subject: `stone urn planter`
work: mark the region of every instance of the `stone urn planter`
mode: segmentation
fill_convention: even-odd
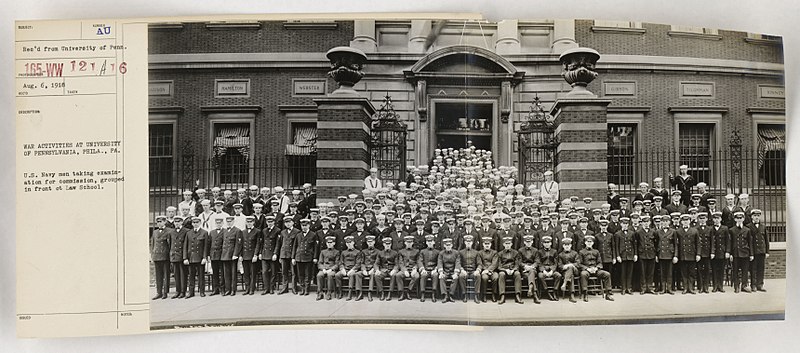
[[[587,85],[595,79],[598,75],[595,70],[595,66],[600,56],[596,50],[589,48],[574,48],[566,51],[560,55],[559,59],[563,67],[562,77],[571,85],[572,90],[565,96],[569,98],[596,98],[597,96],[586,89]]]
[[[366,55],[361,50],[345,46],[341,46],[330,49],[325,56],[330,60],[331,68],[327,74],[337,82],[338,88],[330,94],[334,95],[358,95],[353,86],[359,82],[364,76],[362,69],[367,60]]]

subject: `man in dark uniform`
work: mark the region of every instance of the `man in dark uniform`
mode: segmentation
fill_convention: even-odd
[[[580,274],[579,265],[579,260],[578,253],[572,250],[572,238],[562,239],[561,245],[563,250],[558,254],[558,268],[564,273],[562,273],[564,280],[560,288],[563,294],[569,293],[569,300],[574,303],[576,302],[574,295],[575,288],[574,287],[574,278]]]
[[[670,185],[675,188],[682,193],[681,196],[681,200],[682,204],[689,206],[690,200],[691,189],[695,186],[697,182],[694,177],[688,174],[688,165],[680,165],[679,168],[679,175],[675,176],[670,172],[669,175]]]
[[[502,239],[502,244],[504,248],[498,252],[497,256],[498,260],[498,288],[501,298],[499,304],[503,304],[505,302],[506,290],[506,277],[512,277],[514,282],[514,286],[515,302],[519,304],[523,303],[521,299],[521,275],[519,270],[520,266],[520,253],[512,248],[514,241],[513,237],[507,236]]]
[[[678,244],[675,232],[669,225],[670,220],[669,216],[653,217],[656,228],[656,233],[658,241],[657,246],[657,255],[656,259],[659,269],[659,277],[661,282],[662,294],[674,294],[673,289],[673,265],[678,262]]]
[[[305,218],[300,220],[301,228],[295,240],[294,245],[292,259],[293,265],[297,265],[298,279],[301,285],[301,295],[309,295],[309,288],[315,266],[319,260],[315,257],[319,250],[319,246],[316,234],[310,231],[310,220]]]
[[[617,262],[617,248],[618,250],[617,240],[614,233],[611,233],[608,229],[609,221],[605,219],[601,219],[598,223],[599,227],[599,231],[595,234],[595,239],[597,243],[597,248],[601,256],[602,268],[611,274],[614,266]]]
[[[245,228],[242,232],[242,254],[241,254],[243,270],[243,277],[245,284],[245,293],[242,295],[253,295],[256,287],[256,278],[260,265],[258,261],[258,251],[263,240],[261,231],[255,228],[255,218],[252,216],[245,216],[246,223]],[[259,190],[256,187],[256,192]]]
[[[560,288],[562,277],[561,273],[557,271],[558,265],[558,252],[552,248],[552,238],[547,235],[541,239],[542,247],[539,251],[537,256],[539,260],[539,273],[538,275],[542,288],[547,288],[546,279],[553,278],[554,281],[553,288]],[[548,292],[549,299],[552,301],[557,301],[558,297],[552,292]]]
[[[204,274],[206,259],[208,255],[206,241],[208,237],[208,233],[200,227],[202,221],[200,217],[193,217],[192,220],[193,229],[187,232],[183,250],[184,264],[188,266],[189,270],[189,279],[188,283],[189,289],[189,295],[185,298],[190,298],[194,296],[195,290],[195,278],[199,276],[198,283],[199,297],[205,297],[205,278]]]
[[[480,243],[482,244],[484,239],[491,239],[494,243],[496,235],[496,229],[492,226],[491,217],[485,214],[481,218],[481,223],[480,228],[479,226],[477,230],[480,238]]]
[[[417,265],[420,251],[415,248],[414,249],[415,237],[411,235],[406,235],[404,238],[405,247],[398,252],[399,271],[395,275],[395,281],[400,295],[399,300],[402,301],[406,299],[410,299],[409,291],[415,290],[416,284],[419,280],[420,276]],[[405,279],[409,279],[409,288],[404,288],[404,283]]]
[[[753,250],[753,240],[750,232],[750,228],[744,226],[745,217],[744,212],[736,211],[734,215],[735,226],[729,229],[730,237],[729,252],[733,258],[731,275],[733,279],[734,292],[738,294],[741,290],[750,294],[751,291],[748,285],[748,277],[750,262],[754,260]]]
[[[551,225],[551,219],[549,215],[543,214],[540,220],[541,224],[541,228],[537,232],[536,236],[539,241],[539,249],[541,249],[543,244],[542,239],[546,236],[550,237],[552,243],[552,239],[555,235],[555,229]]]
[[[436,302],[437,293],[439,289],[438,272],[437,264],[439,251],[435,249],[436,236],[429,234],[425,236],[426,248],[419,251],[417,258],[417,267],[419,274],[419,293],[420,301],[424,301],[424,292],[426,285],[427,279],[431,278],[431,284],[432,288],[431,293],[431,298],[433,302]]]
[[[636,232],[627,228],[630,221],[628,217],[621,217],[620,222],[621,230],[614,235],[617,239],[617,262],[621,264],[621,278],[622,290],[621,294],[632,294],[632,286],[633,270],[634,266],[638,260]]]
[[[697,263],[697,282],[700,293],[709,293],[708,288],[711,281],[711,265],[710,261],[711,249],[711,229],[707,224],[707,212],[700,212],[697,216],[697,224],[696,229],[698,233],[697,242],[697,253],[700,257],[700,259]]]
[[[214,218],[215,228],[209,232],[208,240],[206,243],[208,256],[207,261],[211,261],[212,279],[212,291],[211,296],[213,296],[224,292],[223,275],[223,265],[221,260],[224,231],[223,226],[224,218]]]
[[[262,275],[264,290],[261,294],[264,295],[274,293],[273,285],[277,279],[278,267],[278,254],[277,250],[278,240],[281,230],[275,223],[275,217],[270,215],[265,217],[265,227],[262,231],[262,241],[258,256],[261,261]]]
[[[170,273],[169,262],[169,255],[171,236],[171,232],[175,229],[166,227],[166,217],[161,215],[156,217],[156,226],[150,238],[150,249],[151,261],[153,261],[155,269],[156,285],[157,295],[151,299],[166,299],[169,291],[169,277]]]
[[[751,222],[749,226],[753,245],[752,251],[754,259],[751,263],[750,269],[751,277],[751,290],[765,292],[764,285],[765,262],[767,257],[769,257],[769,240],[761,220],[762,211],[759,209],[753,209],[751,212]]]
[[[359,297],[355,299],[358,301],[362,299],[362,295],[361,290],[364,277],[368,277],[369,284],[368,293],[368,301],[372,302],[372,294],[374,289],[377,257],[379,250],[375,246],[375,241],[376,237],[369,234],[366,238],[367,248],[361,251],[362,261],[360,265],[360,269],[356,274],[356,280],[359,291]]]
[[[671,194],[671,203],[667,205],[663,208],[665,208],[669,214],[676,213],[684,214],[688,212],[688,208],[685,204],[681,202],[682,198],[682,192],[679,190],[673,190]],[[687,195],[687,200],[689,200],[689,195]]]
[[[296,294],[296,272],[294,268],[293,250],[300,231],[293,226],[294,220],[288,216],[287,218],[283,218],[284,228],[279,237],[276,251],[280,260],[283,287],[278,294],[283,294],[291,289],[292,294]]]
[[[451,217],[446,219],[445,225],[439,232],[439,242],[442,242],[443,240],[448,238],[453,240],[453,245],[454,249],[459,250],[463,247],[463,234],[461,229],[456,226],[456,219]]]
[[[347,301],[352,300],[354,291],[357,291],[357,300],[363,299],[362,284],[356,273],[361,270],[361,266],[363,261],[363,255],[361,251],[355,248],[354,236],[349,236],[345,238],[345,243],[347,248],[340,253],[339,271],[335,276],[336,287],[338,288],[337,299],[341,299],[342,295],[342,278],[348,277],[347,289],[348,287]],[[365,243],[369,242],[369,235],[365,239]],[[371,241],[374,247],[374,236]]]
[[[722,225],[722,212],[717,211],[712,214],[713,224],[710,228],[711,253],[710,255],[712,271],[712,282],[713,286],[712,293],[716,292],[720,292],[724,293],[724,278],[725,266],[730,258],[729,247],[729,234],[728,227]]]
[[[332,300],[332,294],[335,290],[335,279],[339,266],[341,260],[339,251],[335,249],[336,238],[333,236],[329,236],[324,239],[326,245],[326,249],[321,250],[317,263],[318,269],[319,271],[316,276],[317,284],[317,302],[323,298],[323,287],[325,287],[325,296],[326,300]],[[347,244],[348,238],[352,244],[352,237],[349,236],[344,239]],[[301,226],[302,228],[306,228],[306,226]]]
[[[418,250],[423,250],[426,246],[426,236],[431,234],[425,230],[425,221],[421,219],[417,219],[415,222],[416,226],[412,232],[413,233],[406,233],[414,236],[414,248]]]
[[[225,285],[225,290],[223,296],[236,294],[237,264],[238,259],[241,253],[242,245],[242,231],[234,226],[235,216],[228,216],[226,219],[226,226],[223,230],[223,237],[222,248],[220,257],[223,265],[223,277]]]
[[[454,238],[445,238],[442,240],[443,250],[438,252],[436,269],[439,269],[438,281],[441,294],[444,298],[443,303],[452,302],[456,292],[459,287],[459,274],[462,270],[460,261],[461,257],[458,251],[453,249]],[[449,289],[447,286],[447,280],[449,277],[452,281]],[[464,301],[466,301],[466,294],[464,297]]]
[[[478,270],[481,274],[481,278],[480,293],[482,302],[486,302],[486,289],[488,286],[489,281],[491,281],[493,285],[497,282],[498,275],[495,271],[498,265],[498,261],[497,252],[491,248],[493,241],[494,240],[488,237],[483,237],[482,240],[483,249],[478,254],[477,260],[478,266]],[[493,294],[492,300],[496,303],[496,291],[492,290]],[[476,284],[476,294],[478,290]]]
[[[384,249],[378,252],[377,255],[374,267],[374,281],[376,284],[380,301],[390,301],[396,284],[396,275],[400,270],[398,258],[399,256],[397,251],[391,248],[392,238],[384,238],[383,243]],[[387,277],[390,278],[390,283],[388,291],[384,292],[383,287],[383,279]]]
[[[534,299],[534,303],[539,304],[540,302],[536,283],[538,259],[538,249],[534,247],[535,237],[533,234],[527,234],[523,236],[523,245],[519,248],[520,258],[520,262],[522,273],[528,282],[528,297],[532,297]]]
[[[188,266],[184,265],[183,260],[183,249],[188,229],[178,225],[182,224],[184,220],[181,216],[174,216],[173,223],[179,227],[170,233],[170,260],[176,288],[176,293],[171,299],[182,298],[186,297],[186,293],[188,274]]]
[[[467,277],[471,277],[473,281],[475,290],[474,303],[480,303],[479,299],[481,276],[478,261],[478,250],[473,249],[473,244],[474,236],[469,233],[465,233],[464,238],[464,248],[459,251],[461,261],[461,265],[463,269],[459,274],[459,286],[464,293],[464,302],[467,299],[466,286]]]
[[[656,230],[650,228],[650,215],[643,215],[640,229],[636,231],[638,249],[637,252],[641,268],[641,274],[640,278],[641,286],[641,294],[649,293],[654,295],[653,287],[654,281],[655,263],[657,256],[657,237]]]
[[[611,282],[610,273],[603,269],[602,259],[599,251],[593,248],[595,237],[591,235],[587,235],[584,239],[584,248],[580,250],[579,254],[580,272],[580,277],[582,293],[582,298],[584,302],[588,302],[588,280],[591,275],[595,275],[601,283],[603,293],[606,300],[613,301],[611,290]]]
[[[697,252],[698,233],[696,229],[690,227],[691,216],[687,214],[681,215],[681,227],[676,230],[676,235],[678,242],[678,256],[680,263],[681,273],[681,277],[683,281],[683,294],[689,293],[696,294],[694,287],[696,268],[696,263],[700,261],[700,256]]]

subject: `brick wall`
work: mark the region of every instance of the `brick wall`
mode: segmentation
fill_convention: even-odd
[[[760,45],[746,42],[747,32],[741,32],[718,30],[721,40],[708,40],[668,35],[671,25],[643,23],[644,34],[621,34],[613,32],[593,32],[591,28],[593,24],[593,20],[576,20],[575,37],[576,41],[580,46],[593,48],[602,54],[616,54],[662,56],[689,57],[720,59],[729,59],[778,63],[783,63],[783,51],[781,46]]]
[[[234,29],[208,30],[204,22],[194,23],[186,23],[183,29],[177,30],[149,30],[149,54],[226,53],[256,53],[279,52],[324,52],[336,46],[347,46],[352,39],[354,31],[352,21],[337,21],[336,29],[285,29],[282,21],[263,21],[260,29]]]
[[[786,250],[770,250],[770,257],[766,259],[765,278],[771,279],[776,278],[786,278]]]

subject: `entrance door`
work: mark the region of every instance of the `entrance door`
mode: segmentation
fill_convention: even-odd
[[[471,145],[478,149],[493,150],[492,142],[494,118],[494,102],[478,102],[465,100],[458,102],[435,102],[435,148],[465,148]]]

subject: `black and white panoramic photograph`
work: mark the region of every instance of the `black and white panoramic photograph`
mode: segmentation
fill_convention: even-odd
[[[150,321],[152,330],[194,327],[331,324],[415,324],[488,326],[683,323],[718,321],[784,320],[786,293],[786,122],[783,38],[757,32],[641,22],[580,19],[536,20],[341,20],[160,22],[149,24],[149,169]]]

